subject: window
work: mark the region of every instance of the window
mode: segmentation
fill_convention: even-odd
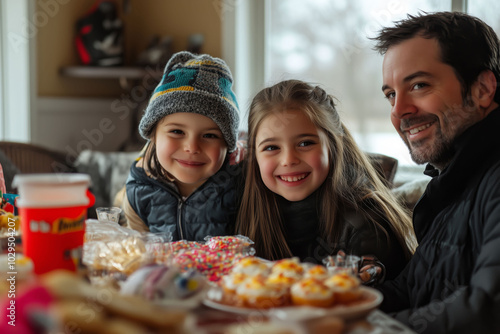
[[[450,9],[451,3],[433,0],[416,1],[332,0],[315,0],[311,1],[293,0],[269,0],[269,28],[266,42],[267,82],[274,83],[284,79],[294,78],[320,84],[328,92],[338,99],[338,109],[344,122],[354,135],[359,145],[366,151],[383,153],[397,158],[402,165],[413,165],[406,147],[393,128],[389,120],[389,106],[381,91],[383,57],[373,50],[373,42],[367,37],[374,37],[381,27],[393,25],[393,21],[405,18],[407,13],[415,14],[421,11],[432,12]]]
[[[373,37],[382,26],[387,26],[411,13],[457,10],[466,11],[483,19],[499,33],[500,25],[498,18],[500,2],[472,0],[424,0],[420,1],[410,0],[313,0],[309,1],[295,0],[221,0],[229,6],[226,14],[233,17],[233,45],[227,40],[224,55],[231,67],[235,78],[236,92],[243,112],[247,111],[250,98],[261,88],[286,79],[295,78],[318,84],[338,99],[338,108],[342,118],[355,137],[359,145],[366,151],[383,153],[398,159],[399,165],[422,170],[424,166],[416,166],[410,157],[407,148],[394,129],[389,119],[389,105],[381,93],[383,57],[372,49],[373,43],[366,37]],[[242,57],[237,50],[244,50],[246,56]],[[237,52],[226,52],[233,46]],[[241,123],[245,127],[246,112]],[[260,61],[261,53],[266,56]],[[265,29],[260,27],[265,21]]]
[[[472,15],[476,16],[484,21],[493,28],[498,35],[500,35],[500,22],[499,18],[500,10],[500,2],[496,1],[469,1],[467,7],[467,12]]]
[[[0,140],[18,141],[25,142],[30,140],[31,125],[35,123],[33,108],[36,93],[34,55],[36,39],[36,31],[28,29],[31,22],[27,19],[33,16],[34,2],[27,0],[10,1],[6,0],[0,0]]]

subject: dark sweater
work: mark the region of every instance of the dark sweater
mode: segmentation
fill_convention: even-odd
[[[290,202],[280,196],[278,202],[283,220],[285,235],[288,245],[293,255],[298,257],[303,261],[315,263],[321,263],[326,256],[334,254],[341,250],[347,253],[360,256],[367,255],[374,255],[385,265],[387,272],[385,276],[389,279],[394,278],[403,269],[407,262],[401,246],[385,220],[377,219],[378,223],[384,227],[388,234],[388,238],[371,223],[366,216],[359,213],[349,212],[343,215],[339,220],[339,224],[342,224],[340,241],[336,243],[329,242],[321,237],[317,206],[320,201],[316,198],[317,194],[315,193],[302,201]],[[369,203],[365,203],[366,211],[371,212]]]

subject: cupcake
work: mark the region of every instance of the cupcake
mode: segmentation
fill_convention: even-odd
[[[283,273],[276,273],[269,275],[266,280],[266,284],[272,285],[278,288],[283,288],[289,290],[292,285],[301,279],[300,277],[296,276],[287,276]]]
[[[300,262],[298,258],[294,257],[294,258],[283,259],[278,261],[272,266],[271,271],[271,276],[275,275],[279,275],[297,280],[301,279],[304,273],[304,269]]]
[[[324,282],[333,292],[335,297],[335,302],[343,304],[352,302],[360,298],[361,292],[359,278],[344,272],[333,275]]]
[[[225,296],[230,297],[236,295],[236,290],[249,276],[243,273],[237,272],[233,273],[231,273],[228,275],[222,277],[221,281],[221,285]]]
[[[292,303],[295,305],[304,305],[318,307],[329,307],[333,305],[334,299],[334,292],[328,287],[319,280],[312,278],[305,278],[292,285],[290,292],[291,296]]]
[[[305,270],[304,278],[313,278],[322,281],[328,278],[330,275],[326,267],[325,267],[321,265],[313,265],[313,266]]]
[[[239,273],[244,274],[250,276],[263,275],[267,275],[269,271],[269,266],[262,260],[256,257],[252,256],[248,256],[240,259],[232,266],[231,273]]]
[[[265,278],[261,276],[253,276],[244,281],[237,289],[236,292],[238,298],[243,305],[247,307],[262,309],[268,309],[268,308],[284,306],[288,304],[288,300],[286,292],[284,289],[274,286],[266,284]]]

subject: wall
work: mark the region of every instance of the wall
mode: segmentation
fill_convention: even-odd
[[[135,91],[143,93],[144,81],[128,82],[129,87],[125,89],[121,87],[117,79],[99,79],[66,77],[60,74],[61,67],[80,65],[74,44],[75,22],[91,8],[96,0],[53,0],[51,1],[37,1],[36,15],[49,17],[45,24],[38,26],[37,43],[37,72],[38,100],[36,114],[39,124],[32,141],[47,147],[68,152],[86,148],[104,151],[110,151],[124,148],[124,143],[137,134],[135,123],[148,98],[145,94],[135,96],[130,93]],[[171,36],[173,51],[185,50],[190,34],[199,33],[204,35],[205,42],[202,51],[220,57],[221,53],[221,21],[218,1],[204,0],[186,0],[178,1],[156,0],[129,0],[129,11],[124,11],[122,1],[116,1],[125,29],[125,66],[134,66],[139,53],[145,49],[154,35]],[[113,131],[106,133],[100,129],[103,119],[109,120],[112,124]],[[57,6],[48,7],[43,5],[51,2]]]

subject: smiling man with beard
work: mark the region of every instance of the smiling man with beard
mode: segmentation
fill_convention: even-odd
[[[412,259],[401,274],[393,280],[385,283],[380,289],[384,294],[382,309],[420,333],[497,333],[500,327],[500,137],[497,132],[500,127],[500,91],[497,86],[500,81],[500,45],[497,36],[491,28],[479,19],[462,13],[441,12],[411,16],[392,27],[382,29],[376,38],[378,51],[384,55],[382,89],[391,106],[391,122],[408,147],[412,158],[418,164],[428,163],[424,173],[432,177],[425,192],[414,209],[413,224],[419,245]]]

